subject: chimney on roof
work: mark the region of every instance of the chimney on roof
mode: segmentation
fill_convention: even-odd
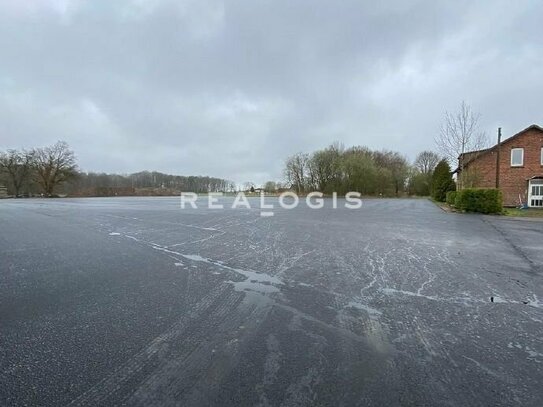
[[[496,186],[497,190],[499,188],[500,180],[500,160],[501,140],[501,128],[502,127],[498,128],[498,141],[497,145],[496,164]]]

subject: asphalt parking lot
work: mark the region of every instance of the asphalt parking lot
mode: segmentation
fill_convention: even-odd
[[[229,209],[230,198],[224,198],[225,210],[180,208],[178,198],[92,198],[86,199],[0,200],[0,405],[197,405],[464,406],[543,406],[543,222],[475,215],[447,214],[426,199],[379,199],[365,201],[361,209],[330,208],[313,210],[301,205],[294,210],[276,209],[273,217],[261,217],[256,199],[251,209]]]

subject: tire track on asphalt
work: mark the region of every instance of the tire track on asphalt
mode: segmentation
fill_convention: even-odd
[[[231,285],[224,283],[215,288],[167,330],[148,343],[142,350],[133,356],[110,375],[93,386],[69,404],[75,406],[98,405],[111,405],[105,402],[121,392],[128,392],[130,383],[138,375],[148,370],[153,370],[159,368],[164,352],[168,352],[168,346],[176,340],[186,335],[187,331],[193,323],[210,314],[224,306],[232,296],[239,298],[240,294],[232,290]]]
[[[541,267],[536,264],[517,244],[515,244],[513,240],[502,230],[492,222],[484,218],[480,218],[484,223],[490,226],[497,231],[500,236],[511,246],[516,254],[520,256],[529,266],[531,270],[527,273],[533,276],[539,276],[538,272]]]
[[[149,375],[144,380],[126,401],[126,405],[170,405],[178,403],[185,393],[189,391],[197,381],[199,376],[207,367],[207,359],[212,352],[211,346],[217,339],[222,339],[222,335],[225,330],[220,328],[225,325],[229,325],[229,321],[239,314],[237,309],[243,298],[242,294],[231,292],[218,307],[203,315],[188,326],[183,335],[182,339],[171,344],[168,354],[168,361],[162,364]]]
[[[269,309],[255,305],[247,306],[240,295],[234,307],[226,306],[209,320],[203,322],[205,329],[198,331],[197,335],[186,339],[190,345],[197,344],[185,357],[172,360],[161,369],[157,371],[126,401],[127,405],[139,406],[156,405],[209,405],[223,382],[234,368],[238,365],[240,356],[245,348],[245,343],[259,327]],[[186,344],[180,344],[183,348]]]

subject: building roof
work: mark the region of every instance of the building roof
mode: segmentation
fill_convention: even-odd
[[[458,158],[458,160],[465,158],[464,166],[472,162],[476,159],[484,155],[497,149],[498,144],[486,149],[472,151],[461,154]],[[510,137],[500,142],[499,147],[519,137],[529,130],[538,130],[543,132],[543,127],[536,124],[533,124],[528,127],[524,129]],[[453,172],[458,172],[460,168],[458,168]]]

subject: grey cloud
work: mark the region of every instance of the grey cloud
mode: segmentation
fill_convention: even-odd
[[[242,181],[280,178],[283,159],[290,153],[317,149],[336,141],[397,150],[412,158],[420,150],[430,148],[444,111],[454,109],[464,98],[483,114],[482,126],[491,134],[499,124],[507,135],[541,119],[542,28],[538,20],[543,8],[539,1],[445,2],[426,1],[372,2],[348,1],[183,1],[136,0],[123,2],[71,0],[18,2],[14,0],[0,5],[0,148],[41,145],[64,139],[74,147],[84,170],[130,172],[148,168],[179,174],[207,174]]]

